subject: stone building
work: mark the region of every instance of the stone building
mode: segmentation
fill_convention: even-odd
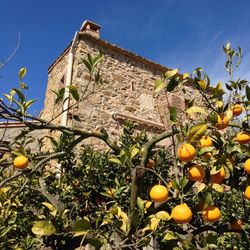
[[[100,36],[100,26],[90,21],[85,21],[70,43],[50,66],[48,70],[48,82],[43,111],[41,113],[41,118],[59,125],[67,125],[91,131],[104,127],[110,135],[114,137],[120,134],[123,122],[127,120],[135,122],[138,130],[145,130],[150,133],[160,133],[167,130],[169,125],[169,113],[168,106],[175,106],[180,113],[185,109],[187,101],[194,98],[197,94],[193,88],[187,85],[181,88],[185,88],[185,94],[178,87],[173,94],[169,94],[168,97],[164,95],[153,96],[153,89],[156,79],[162,76],[169,68],[156,63],[101,39]],[[82,62],[82,58],[86,58],[88,54],[95,56],[99,54],[101,50],[104,57],[100,73],[106,82],[87,98],[80,102],[71,109],[61,114],[62,110],[66,110],[74,101],[67,96],[69,91],[66,91],[63,102],[58,105],[54,105],[56,97],[55,93],[63,87],[71,85],[76,87],[80,95],[84,92],[89,81],[89,72]],[[5,141],[10,141],[12,136],[24,128],[24,125],[18,124],[2,123],[0,127],[0,136],[4,136]],[[96,139],[89,139],[87,143],[96,144]]]
[[[159,133],[167,129],[168,125],[168,114],[167,103],[175,107],[179,110],[184,110],[187,100],[194,97],[194,89],[188,86],[185,87],[185,96],[179,88],[174,94],[169,95],[167,100],[166,96],[153,97],[153,89],[156,79],[158,78],[169,69],[165,67],[101,39],[100,36],[100,26],[90,21],[85,21],[68,46],[51,65],[48,70],[48,81],[44,109],[42,113],[42,118],[49,120],[53,120],[54,123],[64,125],[70,125],[87,130],[94,130],[104,126],[110,134],[114,136],[118,135],[121,127],[121,123],[126,119],[136,122],[139,129],[144,129],[150,132]],[[86,58],[88,53],[91,55],[97,55],[101,50],[105,59],[102,65],[101,73],[107,83],[86,99],[82,101],[75,107],[62,115],[58,115],[62,109],[53,104],[56,97],[53,91],[57,91],[64,86],[71,85],[76,86],[80,94],[86,87],[86,85],[89,80],[89,74],[85,65],[81,63],[81,58]],[[66,97],[63,104],[65,110],[73,102]]]

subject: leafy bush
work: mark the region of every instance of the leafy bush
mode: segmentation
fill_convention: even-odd
[[[98,249],[107,244],[114,249],[139,249],[153,243],[159,249],[249,249],[250,217],[250,192],[246,191],[250,183],[249,175],[243,167],[250,155],[249,146],[250,139],[249,116],[250,89],[246,80],[233,81],[233,72],[240,64],[242,53],[240,48],[234,50],[228,42],[223,48],[227,58],[226,65],[230,78],[224,85],[220,82],[212,87],[209,77],[199,68],[194,71],[190,79],[187,74],[180,75],[177,70],[168,70],[161,79],[156,80],[154,91],[155,98],[163,92],[167,95],[178,87],[184,91],[186,83],[190,85],[199,93],[203,106],[195,106],[194,100],[189,100],[187,108],[181,115],[187,122],[179,122],[176,107],[169,107],[169,117],[171,124],[169,130],[151,137],[144,132],[137,132],[134,125],[129,122],[125,123],[123,133],[117,142],[113,141],[104,128],[97,131],[87,131],[57,125],[29,115],[28,111],[34,100],[27,100],[24,93],[28,87],[22,82],[26,72],[25,67],[19,71],[20,88],[13,88],[9,94],[4,94],[8,101],[0,100],[1,118],[22,122],[28,127],[8,145],[10,152],[2,155],[0,174],[0,249],[40,249],[47,246],[53,249],[71,249],[88,244]],[[90,56],[82,61],[91,73],[90,81],[98,82],[96,92],[102,83],[99,65],[103,60],[103,54]],[[168,199],[157,203],[150,199],[150,189],[157,184],[165,185],[168,191]],[[107,151],[96,150],[82,143],[86,138],[94,137],[106,142]],[[15,168],[12,161],[19,155],[24,155],[29,162],[28,168],[20,170]],[[49,128],[54,134],[41,139],[31,138],[30,132]],[[74,101],[70,108],[86,98],[85,93],[79,94],[77,89],[71,86],[69,90]],[[181,209],[191,210],[192,215],[185,219],[185,212],[172,216],[172,209],[181,204]],[[56,92],[56,105],[61,105],[65,88]],[[167,138],[171,142],[169,147],[161,147],[156,144]],[[35,152],[30,149],[30,143],[36,141],[41,149]],[[216,212],[204,213],[210,206],[218,208]],[[51,143],[50,151],[44,149],[44,144]],[[191,174],[195,175],[200,181],[191,180]],[[190,174],[190,166],[199,165]],[[237,227],[233,226],[236,220],[241,220]],[[161,198],[162,193],[156,192],[156,196]]]

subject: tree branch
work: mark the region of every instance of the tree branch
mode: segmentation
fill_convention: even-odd
[[[131,190],[130,205],[131,219],[133,216],[133,211],[136,207],[137,201],[138,196],[140,196],[142,188],[144,176],[145,174],[145,168],[149,159],[150,154],[153,148],[156,144],[157,143],[179,132],[178,130],[174,131],[168,131],[161,134],[152,138],[149,142],[147,142],[143,148],[143,154],[141,160],[140,165],[136,166],[132,171],[132,179]]]

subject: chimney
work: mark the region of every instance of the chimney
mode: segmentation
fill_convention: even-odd
[[[85,21],[84,21],[81,27],[80,31],[90,35],[94,37],[99,39],[100,37],[100,31],[99,33],[101,26],[91,21],[87,20]]]

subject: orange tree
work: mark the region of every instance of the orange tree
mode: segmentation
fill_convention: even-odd
[[[112,249],[141,249],[145,246],[153,245],[156,249],[249,249],[250,215],[249,149],[250,135],[248,110],[250,98],[250,89],[246,80],[233,81],[233,72],[240,64],[242,51],[239,47],[236,51],[227,43],[223,48],[227,58],[226,67],[231,79],[224,84],[211,85],[209,77],[198,67],[189,79],[187,74],[179,75],[177,70],[168,70],[162,78],[157,80],[154,89],[155,98],[161,92],[167,95],[178,87],[188,84],[198,91],[203,106],[194,106],[192,99],[182,116],[187,118],[185,123],[178,123],[176,107],[169,107],[171,126],[169,130],[159,135],[149,137],[144,133],[136,132],[132,123],[126,123],[118,142],[114,141],[103,128],[97,131],[86,131],[66,126],[60,126],[30,115],[27,111],[35,100],[26,100],[25,93],[27,86],[22,82],[27,70],[23,67],[19,73],[20,86],[11,90],[10,94],[5,94],[7,101],[0,99],[1,119],[23,122],[27,127],[7,146],[10,152],[2,155],[0,174],[0,249],[73,249],[88,244],[97,249],[108,246]],[[99,66],[103,60],[102,54],[95,56],[90,56],[82,61],[92,75],[91,82],[102,83]],[[93,136],[107,144],[108,151],[95,150],[83,144],[84,140]],[[45,141],[31,136],[30,132],[45,129],[58,132],[56,136],[47,136]],[[69,91],[76,104],[86,97],[79,95],[76,88],[70,86]],[[157,143],[168,137],[171,143],[168,148],[157,147]],[[57,105],[62,101],[65,88],[55,92]],[[40,150],[31,150],[30,143],[36,141]],[[46,151],[42,145],[51,141],[51,148]]]

